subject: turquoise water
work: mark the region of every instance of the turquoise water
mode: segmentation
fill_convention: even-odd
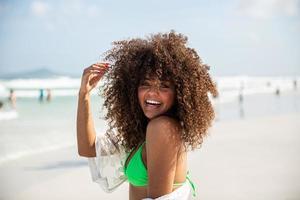
[[[17,99],[17,106],[18,118],[10,120],[0,121],[0,163],[7,160],[14,159],[27,155],[66,147],[76,145],[76,123],[77,101],[77,96],[70,96],[68,97],[59,97],[53,98],[51,102],[46,102],[40,103],[37,99],[31,98],[21,98]],[[95,119],[96,129],[102,131],[105,127],[105,122],[99,118],[104,115],[100,111],[101,99],[96,96],[92,96],[92,106],[93,114]]]
[[[17,109],[19,117],[11,120],[0,121],[0,163],[13,159],[17,159],[24,156],[66,147],[76,145],[76,126],[77,96],[62,97],[54,97],[51,102],[45,102],[41,103],[35,98],[21,98],[17,99]],[[241,104],[237,99],[227,103],[219,103],[217,99],[215,103],[215,108],[217,115],[217,121],[232,120],[240,119],[244,120],[252,118],[300,112],[300,91],[291,91],[282,93],[279,97],[274,94],[258,94],[245,96]],[[105,132],[106,128],[106,123],[101,119],[104,115],[101,109],[103,101],[100,97],[95,95],[91,100],[94,119],[97,132]]]

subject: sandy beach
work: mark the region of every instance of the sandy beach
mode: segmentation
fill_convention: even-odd
[[[212,128],[201,149],[195,151],[189,154],[189,165],[191,176],[197,187],[197,199],[215,200],[219,199],[258,200],[295,200],[300,199],[300,159],[299,155],[300,149],[299,121],[300,114],[288,114],[268,117],[216,122]],[[5,162],[0,165],[0,178],[1,182],[0,195],[0,200],[39,200],[71,199],[75,200],[92,199],[112,200],[117,199],[128,199],[128,182],[124,184],[114,192],[110,194],[104,193],[97,184],[92,182],[86,159],[78,157],[76,146],[63,149],[25,157],[15,160]]]
[[[129,147],[136,129],[146,131],[145,122],[163,114],[174,116],[187,125],[185,132],[196,130],[191,134],[185,134],[185,139],[190,141],[202,135],[197,123],[206,129],[214,110],[215,121],[198,149],[188,152],[187,161],[189,176],[196,189],[196,196],[190,200],[300,200],[300,38],[300,0],[242,0],[220,1],[124,1],[46,0],[0,0],[0,200],[129,200],[129,184],[127,180],[111,193],[106,193],[99,184],[93,182],[87,157],[79,157],[77,146],[77,131],[85,154],[90,152],[86,145],[92,129],[99,135],[120,130]],[[104,167],[104,174],[116,173]],[[165,148],[158,153],[163,157],[166,152]],[[163,162],[159,162],[160,170],[164,170]],[[152,163],[150,155],[147,162]]]

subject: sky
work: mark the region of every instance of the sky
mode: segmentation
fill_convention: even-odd
[[[101,55],[110,48],[113,41],[148,36],[153,33],[166,32],[173,30],[188,36],[188,46],[196,49],[203,62],[211,66],[211,73],[215,75],[282,76],[291,76],[300,75],[300,0],[229,0],[225,1],[209,0],[153,0],[149,1],[137,0],[118,1],[108,0],[21,0],[0,0],[0,74],[20,72],[41,68],[47,68],[59,72],[71,74],[81,74],[84,68],[96,62],[101,61]]]

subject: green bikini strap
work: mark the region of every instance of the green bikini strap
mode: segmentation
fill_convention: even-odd
[[[194,184],[191,180],[189,176],[189,171],[187,171],[187,176],[186,177],[190,183],[192,187],[193,191],[193,196],[196,197],[196,188]]]

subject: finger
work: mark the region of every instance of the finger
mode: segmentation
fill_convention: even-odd
[[[110,64],[107,62],[100,62],[93,64],[96,65],[108,67]]]
[[[90,68],[88,68],[84,70],[84,76],[86,74],[97,73],[101,73],[105,71],[104,69],[92,67]]]
[[[96,63],[91,66],[95,66],[107,69],[109,67],[109,63]]]
[[[84,69],[87,70],[91,68],[96,68],[94,67],[99,68],[108,68],[110,64],[108,63],[97,63],[93,64],[90,66]]]
[[[86,68],[83,73],[88,73],[90,71],[97,70],[103,72],[107,71],[107,68],[98,66],[91,66],[87,68]]]
[[[100,67],[104,65],[96,66],[98,65],[93,65],[85,69],[84,70],[82,77],[84,79],[90,79],[90,75],[92,74],[96,74],[101,77],[105,74],[108,68],[102,67]]]
[[[92,77],[90,81],[89,80],[89,84],[92,86],[95,86],[99,81],[101,78],[101,76],[96,76]]]
[[[101,79],[103,75],[94,75],[90,76],[90,77],[86,79],[87,83],[90,83],[91,85],[91,80],[93,82],[95,80],[100,80]]]
[[[104,73],[102,72],[96,72],[90,71],[86,73],[85,73],[82,78],[83,80],[88,81],[92,78],[97,76],[97,77],[101,78],[102,77]]]
[[[90,80],[90,81],[93,80],[97,80],[97,81],[101,79],[101,76],[95,75],[91,77]]]

